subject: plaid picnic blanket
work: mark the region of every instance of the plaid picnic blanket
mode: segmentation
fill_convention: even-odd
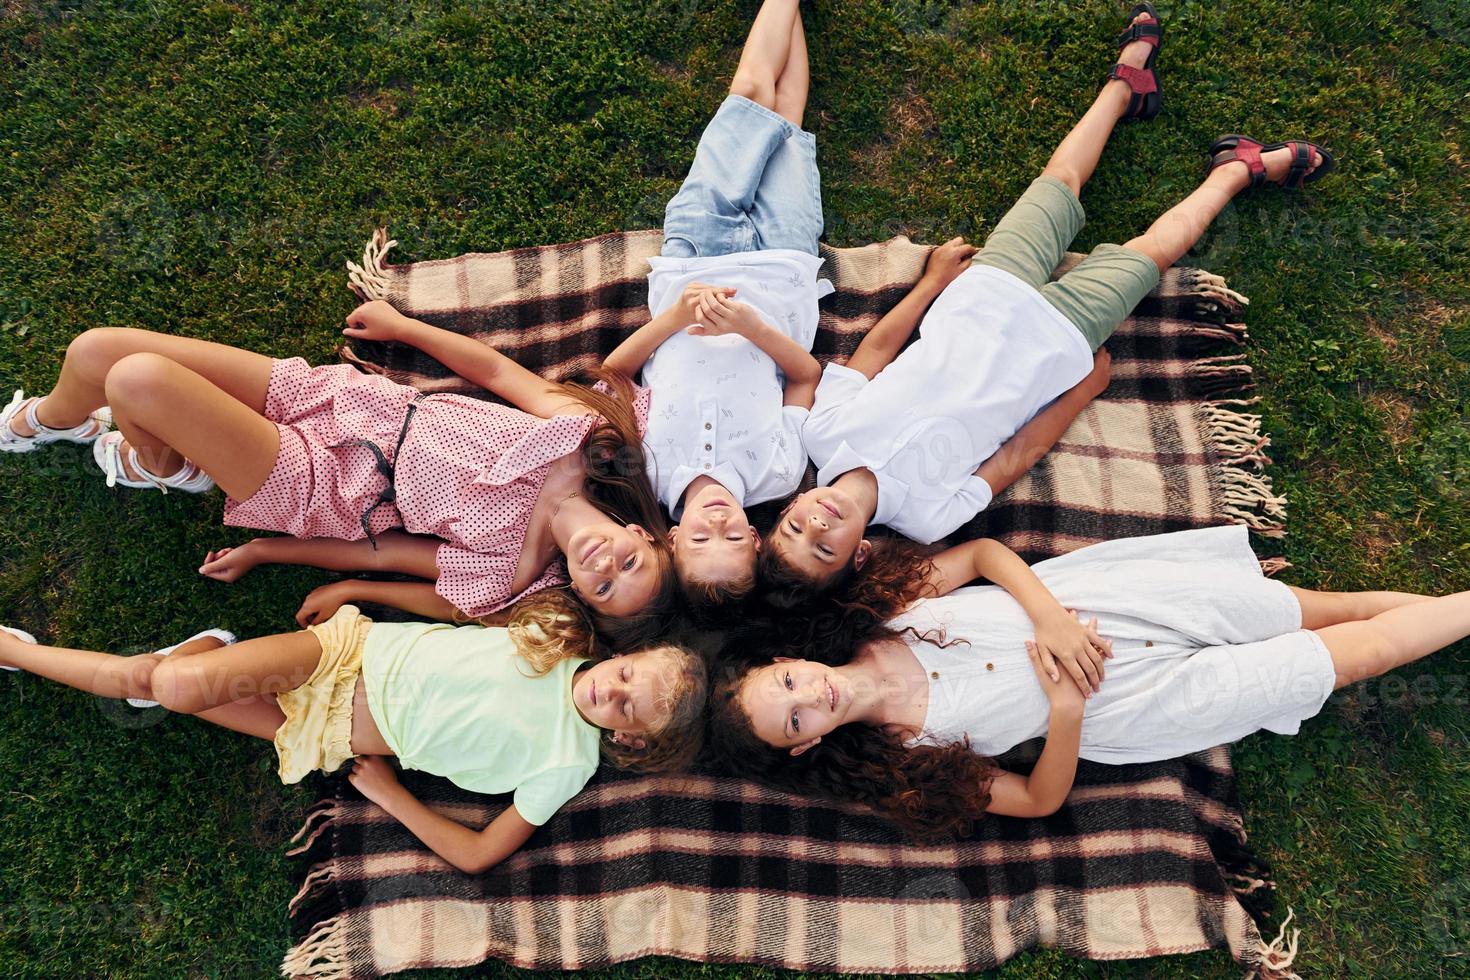
[[[460,875],[340,779],[297,834],[304,879],[291,909],[298,941],[282,965],[287,975],[318,978],[366,977],[411,968],[471,965],[492,957],[535,969],[589,968],[657,954],[711,962],[751,962],[804,970],[891,973],[986,970],[1037,944],[1091,959],[1121,959],[1226,947],[1240,963],[1265,975],[1289,971],[1294,942],[1264,942],[1256,924],[1272,912],[1269,873],[1247,848],[1226,748],[1166,762],[1122,767],[1083,764],[1066,807],[1046,820],[987,819],[970,840],[920,848],[860,809],[808,800],[715,776],[639,777],[605,770],[516,855],[484,876]],[[1286,511],[1260,470],[1268,463],[1258,417],[1248,413],[1251,368],[1238,350],[1246,331],[1234,317],[1246,301],[1209,273],[1175,267],[1112,339],[1113,383],[1037,466],[957,536],[995,535],[1033,561],[1104,539],[1239,521],[1270,537],[1282,534]],[[385,261],[392,243],[379,231],[350,270],[351,287],[363,298],[385,298],[407,314],[480,339],[551,378],[592,367],[646,317],[646,259],[659,250],[659,231],[607,235],[582,242],[394,266]],[[900,238],[859,248],[822,250],[836,293],[823,300],[817,359],[842,359],[921,274],[929,248]],[[359,344],[346,358],[424,390],[486,395],[429,358],[399,345]],[[410,789],[441,811],[476,827],[488,821],[504,802],[462,792],[446,782],[405,772]]]

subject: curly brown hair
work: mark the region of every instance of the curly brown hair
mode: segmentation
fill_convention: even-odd
[[[871,638],[884,623],[919,599],[935,593],[929,582],[935,566],[923,547],[899,538],[875,538],[871,552],[863,568],[840,571],[820,587],[802,576],[768,549],[763,550],[758,565],[759,583],[757,595],[777,624],[771,653],[833,664],[844,663],[864,640]]]
[[[756,735],[739,696],[741,682],[752,667],[726,662],[720,669],[711,691],[705,761],[717,770],[789,792],[840,802],[858,802],[872,807],[918,843],[939,841],[967,835],[989,807],[991,781],[998,771],[991,761],[974,753],[966,742],[937,745],[905,746],[901,737],[864,724],[847,724],[823,736],[819,743],[798,756],[766,744]]]

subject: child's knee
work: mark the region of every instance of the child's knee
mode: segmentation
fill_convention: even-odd
[[[774,111],[776,87],[776,81],[774,77],[767,76],[763,77],[751,71],[743,70],[737,72],[731,84],[730,94],[740,96]]]
[[[90,329],[75,337],[67,347],[66,362],[90,381],[100,385],[116,362],[131,352],[126,342],[128,335],[135,331],[126,328],[99,327]]]
[[[159,395],[165,387],[177,364],[162,355],[142,352],[129,354],[116,361],[108,371],[104,383],[104,388],[110,404],[125,403],[135,407]]]
[[[197,686],[189,681],[190,672],[182,662],[163,659],[157,663],[151,672],[149,683],[151,690],[150,697],[168,710],[180,713],[196,713],[203,708],[202,700],[198,697]]]

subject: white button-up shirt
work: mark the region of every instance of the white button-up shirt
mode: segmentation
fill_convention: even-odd
[[[642,369],[642,383],[653,392],[644,442],[654,487],[662,503],[676,516],[684,491],[697,476],[707,475],[725,486],[743,507],[784,497],[797,490],[807,462],[800,432],[809,412],[803,408],[783,405],[785,378],[772,358],[750,341],[735,335],[704,337],[681,331],[662,343]],[[809,351],[816,335],[819,298],[832,291],[829,281],[816,279],[821,259],[796,250],[766,250],[692,259],[650,258],[649,305],[655,317],[672,305],[692,281],[736,289],[734,300],[750,304],[766,322]]]
[[[931,543],[952,533],[991,502],[992,488],[973,472],[1043,408],[1090,373],[1093,353],[1079,330],[1030,286],[1003,270],[977,265],[964,272],[938,297],[922,321],[919,338],[871,380],[845,366],[828,364],[818,387],[813,409],[802,431],[804,445],[819,469],[818,481],[825,486],[852,469],[867,466],[878,480],[878,506],[872,523],[886,525],[920,543]]]

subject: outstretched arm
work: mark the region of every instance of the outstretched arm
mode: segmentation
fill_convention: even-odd
[[[1095,354],[1093,371],[1074,387],[1063,394],[1019,430],[976,470],[976,475],[985,480],[994,495],[998,495],[1019,479],[1051,449],[1090,402],[1107,388],[1110,378],[1110,357],[1104,349]]]
[[[1064,608],[1030,567],[1011,549],[994,539],[976,539],[948,549],[933,558],[933,571],[925,582],[938,595],[944,595],[978,578],[983,578],[1005,589],[1022,607],[1032,621],[1042,665],[1052,678],[1059,678],[1064,669],[1084,694],[1097,690],[1104,677],[1104,662],[1112,644],[1097,634],[1096,625],[1084,626],[1073,613]]]
[[[924,274],[906,296],[869,331],[846,366],[863,374],[870,380],[894,359],[912,334],[931,304],[948,285],[970,266],[970,261],[977,249],[957,237],[935,249],[928,258]]]
[[[297,538],[288,536],[257,538],[241,546],[210,552],[198,572],[224,582],[234,582],[259,564],[286,564],[307,565],[338,571],[401,573],[431,580],[438,578],[437,553],[442,541],[436,538],[409,534],[401,531],[388,531],[377,535],[377,549],[366,539],[351,541],[332,538]]]
[[[403,787],[387,759],[379,756],[361,756],[356,759],[349,780],[356,789],[400,822],[440,857],[466,874],[480,874],[495,866],[516,852],[532,835],[538,827],[523,819],[512,803],[483,830],[474,830],[429,808]]]
[[[439,361],[456,374],[492,392],[523,411],[545,418],[565,414],[585,414],[588,410],[580,402],[557,392],[552,384],[494,349],[473,339],[406,317],[385,301],[377,300],[362,304],[348,315],[344,335],[359,339],[400,342],[415,347]]]
[[[633,380],[661,343],[695,321],[694,304],[701,294],[708,292],[729,296],[734,294],[733,289],[695,282],[686,286],[679,300],[623,341],[604,361],[603,367]]]
[[[343,604],[367,602],[399,609],[429,619],[445,622],[459,622],[468,619],[454,605],[437,593],[433,583],[395,582],[348,579],[317,587],[306,597],[295,618],[300,627],[327,622]]]

